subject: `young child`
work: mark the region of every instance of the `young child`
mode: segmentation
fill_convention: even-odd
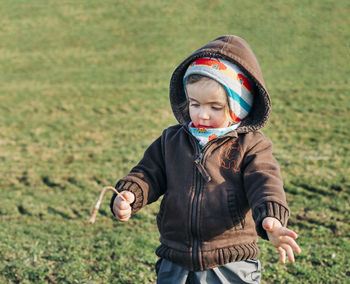
[[[248,44],[242,38],[230,35],[220,37],[194,52],[177,67],[172,76],[170,86],[170,99],[173,112],[179,124],[169,127],[146,151],[142,160],[123,178],[117,184],[116,189],[124,195],[125,200],[114,195],[111,201],[111,210],[119,221],[126,221],[141,208],[155,201],[163,195],[157,219],[161,245],[157,248],[156,253],[160,258],[156,265],[158,283],[260,283],[260,264],[257,258],[259,250],[257,246],[258,236],[268,240],[278,249],[282,263],[286,262],[286,254],[294,262],[293,250],[299,254],[300,249],[295,241],[297,234],[286,227],[289,211],[285,197],[282,180],[277,162],[273,156],[271,142],[258,130],[266,124],[270,111],[270,100],[258,62]]]

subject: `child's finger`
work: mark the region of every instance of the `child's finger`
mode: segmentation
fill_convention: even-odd
[[[122,200],[117,196],[114,201],[113,204],[113,212],[116,212],[120,210],[120,204]],[[116,216],[116,213],[115,214]]]
[[[131,214],[131,208],[124,210],[118,210],[116,214],[116,218],[120,221],[122,221],[120,222],[126,221],[130,218]]]
[[[119,203],[119,209],[123,210],[130,209],[130,204],[126,201],[121,200]]]
[[[122,195],[129,204],[133,203],[135,200],[135,195],[132,193],[128,191],[122,191],[121,193]]]
[[[131,216],[129,215],[127,216],[121,217],[117,217],[117,220],[121,222],[125,222],[129,220]]]
[[[131,216],[129,215],[121,218],[117,218],[117,220],[121,222],[125,222],[129,220]]]
[[[298,236],[295,232],[290,229],[283,227],[285,228],[281,228],[281,235],[287,236],[293,238],[293,239],[297,239],[298,237]]]
[[[267,231],[271,231],[277,228],[281,227],[281,225],[279,221],[275,218],[271,217],[267,217],[263,220],[262,224],[263,228]]]
[[[285,251],[288,256],[290,262],[293,263],[295,261],[294,254],[292,249],[289,245],[285,244],[282,244],[281,246],[284,251]]]
[[[301,251],[300,247],[298,245],[294,239],[290,237],[282,237],[281,240],[283,244],[286,244],[292,248],[296,253],[300,253]]]
[[[281,263],[284,264],[285,264],[286,260],[286,253],[284,249],[280,247],[278,247],[278,250],[280,254]]]

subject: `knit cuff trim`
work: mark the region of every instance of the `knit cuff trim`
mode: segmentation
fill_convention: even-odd
[[[121,180],[118,184],[117,190],[120,192],[123,191],[129,191],[135,195],[135,201],[131,204],[132,210],[132,214],[136,213],[139,210],[144,206],[144,198],[143,193],[140,186],[135,182],[126,180]]]
[[[264,239],[268,240],[267,232],[263,229],[262,225],[262,221],[267,217],[273,217],[279,220],[284,228],[287,224],[287,223],[289,215],[289,209],[286,207],[278,203],[274,202],[266,202],[262,204],[261,204],[254,209],[253,213],[253,217],[255,221],[256,226],[256,230],[259,236],[263,238]]]
[[[120,180],[117,184],[115,188],[116,188],[118,192],[127,191],[129,191],[135,195],[135,200],[131,205],[132,210],[132,214],[136,213],[139,210],[144,206],[144,198],[143,193],[140,187],[137,183],[131,181],[125,180]],[[111,200],[110,208],[114,216],[113,205],[114,201],[117,195],[115,194],[114,194]]]

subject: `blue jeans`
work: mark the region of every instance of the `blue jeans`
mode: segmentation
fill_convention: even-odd
[[[249,260],[229,263],[225,265],[211,269],[203,271],[192,272],[185,269],[184,268],[165,259],[161,259],[156,263],[157,271],[157,284],[213,284],[244,283],[260,283],[261,273],[260,260]]]

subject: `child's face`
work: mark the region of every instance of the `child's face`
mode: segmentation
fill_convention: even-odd
[[[226,93],[223,87],[218,83],[214,80],[210,79],[201,79],[200,81],[186,85],[186,88],[189,99],[189,113],[192,121],[195,127],[200,128],[221,128],[228,127],[231,121],[229,114],[228,108],[227,97]]]

